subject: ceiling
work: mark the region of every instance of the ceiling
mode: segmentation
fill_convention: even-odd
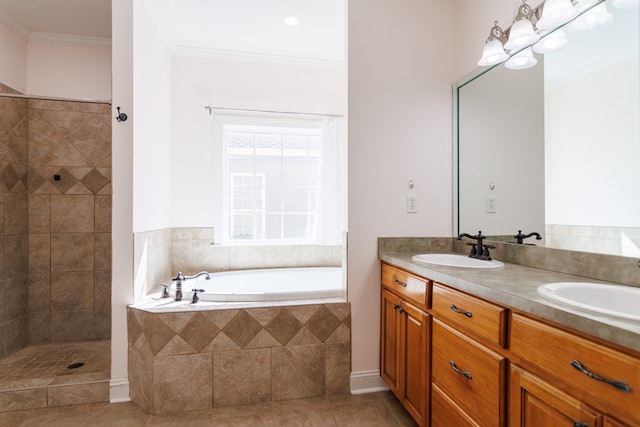
[[[219,57],[311,62],[330,64],[344,63],[345,47],[345,0],[144,0],[157,27],[172,53],[201,55]],[[0,17],[25,37],[47,34],[106,39],[111,39],[111,0],[0,0]],[[284,25],[284,17],[294,14],[300,22],[295,26]]]

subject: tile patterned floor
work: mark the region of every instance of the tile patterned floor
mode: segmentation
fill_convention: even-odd
[[[44,408],[0,413],[0,426],[13,427],[36,427],[40,426],[55,427],[95,426],[100,427],[176,426],[199,427],[209,426],[230,427],[246,426],[259,427],[302,426],[306,427],[325,426],[364,426],[368,427],[399,426],[413,427],[417,425],[390,392],[381,392],[359,395],[340,395],[299,400],[285,401],[238,407],[216,408],[207,411],[193,412],[176,415],[149,415],[131,402],[114,404],[102,403]]]
[[[80,342],[42,345],[27,347],[0,360],[0,411],[40,408],[50,406],[103,402],[108,401],[110,370],[110,341],[86,341]],[[83,366],[72,369],[68,367],[75,363],[83,363]]]

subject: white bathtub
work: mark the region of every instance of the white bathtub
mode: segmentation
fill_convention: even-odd
[[[287,268],[244,270],[215,273],[210,274],[210,280],[206,280],[202,277],[183,283],[183,293],[185,301],[191,301],[193,288],[204,289],[204,292],[198,293],[200,301],[219,302],[246,301],[280,301],[343,297],[342,269],[330,267],[311,267],[309,268]],[[171,293],[175,293],[175,284],[171,288]]]

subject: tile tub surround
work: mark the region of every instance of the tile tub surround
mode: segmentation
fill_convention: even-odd
[[[150,293],[159,291],[161,282],[167,283],[180,271],[187,276],[202,271],[216,272],[249,269],[303,267],[341,267],[346,249],[342,246],[300,245],[257,245],[243,246],[221,245],[214,244],[214,227],[183,227],[134,233],[134,253],[135,301],[140,300]]]
[[[439,266],[413,262],[412,256],[419,253],[438,252],[466,253],[468,248],[464,242],[449,237],[449,247],[446,243],[447,238],[379,238],[379,259],[420,275],[487,299],[585,333],[596,338],[640,353],[640,324],[609,316],[589,314],[551,302],[538,295],[536,290],[538,286],[549,282],[584,281],[585,277],[593,280],[640,286],[638,260],[633,258],[565,251],[529,246],[491,242],[497,247],[491,250],[492,257],[504,262],[506,266],[496,269],[471,269]]]
[[[128,307],[129,377],[132,400],[142,408],[153,414],[184,412],[314,397],[349,393],[350,361],[350,303],[335,303],[156,313]]]

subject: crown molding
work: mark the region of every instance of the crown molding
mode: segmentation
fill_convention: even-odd
[[[254,52],[236,51],[206,48],[178,45],[171,53],[177,56],[197,57],[201,58],[244,62],[265,63],[281,65],[289,65],[329,69],[339,70],[344,68],[344,61],[331,60],[325,59],[298,57],[283,55],[258,53]]]
[[[110,38],[83,36],[79,36],[63,34],[37,32],[33,32],[28,36],[28,41],[34,43],[60,45],[110,50],[112,46],[112,42]]]

